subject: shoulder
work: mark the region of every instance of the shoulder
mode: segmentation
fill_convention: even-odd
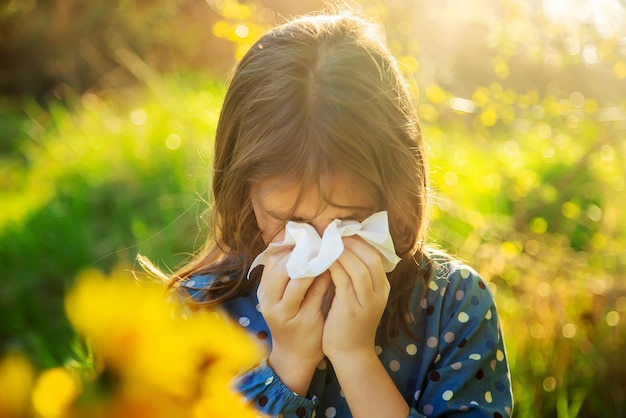
[[[436,287],[440,292],[442,296],[451,289],[476,289],[485,290],[490,293],[487,283],[475,269],[464,262],[447,255],[441,254],[430,255],[430,261],[433,271],[433,276],[429,283],[429,287],[432,291]]]
[[[482,312],[487,315],[495,305],[493,295],[487,283],[475,269],[461,261],[445,255],[436,254],[430,257],[434,273],[428,284],[427,299],[429,304],[440,307],[442,315],[447,314],[451,316],[458,315],[465,318],[465,314]]]

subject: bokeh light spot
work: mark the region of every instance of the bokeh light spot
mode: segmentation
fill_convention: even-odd
[[[600,155],[602,160],[606,162],[612,162],[615,156],[615,152],[614,148],[610,145],[603,145],[600,150]]]
[[[536,240],[531,239],[526,242],[525,247],[525,251],[530,255],[536,255],[539,253],[540,245],[538,241]]]
[[[557,382],[555,378],[551,376],[544,378],[543,385],[543,387],[546,392],[551,392],[555,390],[557,385]]]
[[[130,117],[131,122],[133,125],[140,126],[145,124],[147,120],[147,113],[142,109],[136,109],[131,112]]]
[[[235,34],[240,38],[246,38],[249,34],[250,31],[249,30],[248,26],[241,24],[242,25],[238,25],[235,30]]]
[[[546,232],[548,227],[548,225],[547,221],[543,218],[539,217],[536,217],[532,219],[530,223],[530,227],[533,233],[540,235]]]
[[[576,219],[579,217],[580,213],[580,206],[574,202],[568,201],[569,202],[564,202],[561,207],[561,213],[567,218],[572,219]]]
[[[562,333],[565,338],[573,338],[575,335],[577,330],[575,325],[571,323],[566,323],[562,328]]]
[[[602,216],[602,209],[598,206],[594,204],[592,204],[588,206],[587,211],[587,215],[589,219],[595,222],[599,222],[601,220]]]
[[[614,327],[618,325],[620,320],[620,316],[618,312],[616,311],[611,311],[609,312],[608,312],[605,319],[607,324],[612,327]]]
[[[536,339],[540,339],[544,336],[545,332],[544,326],[543,325],[539,323],[534,323],[530,328],[530,333],[531,337]]]
[[[444,175],[444,182],[449,186],[455,185],[457,183],[458,177],[455,171],[447,171]]]
[[[171,150],[175,150],[179,148],[181,145],[182,141],[181,137],[177,134],[170,134],[166,139],[165,143],[166,143],[167,148]]]
[[[481,113],[480,117],[480,121],[482,125],[486,127],[490,127],[494,126],[497,122],[498,118],[496,113],[495,110],[491,109],[487,109]]]

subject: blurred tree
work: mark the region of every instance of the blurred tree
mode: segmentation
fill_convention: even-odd
[[[18,99],[33,96],[42,100],[51,94],[63,99],[68,90],[80,93],[90,90],[96,91],[105,88],[113,88],[135,83],[140,76],[131,69],[126,58],[129,54],[136,56],[152,69],[163,72],[190,69],[211,69],[223,72],[233,65],[233,41],[258,35],[260,30],[255,30],[251,23],[253,19],[268,26],[274,23],[276,11],[282,15],[287,16],[319,8],[322,2],[312,0],[297,2],[278,0],[264,2],[252,1],[245,4],[232,0],[212,0],[207,3],[188,0],[167,0],[156,2],[141,0],[116,0],[104,2],[94,2],[86,0],[60,0],[45,2],[15,0],[0,4],[0,96]],[[221,31],[213,28],[218,21],[222,22]]]

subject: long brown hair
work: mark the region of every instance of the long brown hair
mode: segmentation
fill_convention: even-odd
[[[215,283],[207,290],[208,304],[216,305],[250,291],[259,281],[259,273],[246,280],[251,260],[265,248],[250,201],[250,185],[263,179],[282,176],[297,180],[304,187],[314,185],[321,189],[322,179],[332,180],[332,172],[339,168],[348,172],[389,214],[390,228],[396,251],[402,260],[388,276],[392,287],[386,315],[388,332],[394,333],[408,308],[409,293],[417,279],[426,282],[432,273],[423,245],[427,220],[429,193],[426,157],[415,109],[405,80],[387,47],[380,27],[354,14],[341,13],[330,15],[312,15],[298,18],[271,30],[252,47],[238,65],[227,90],[216,133],[213,172],[214,206],[212,212],[211,235],[204,250],[190,263],[177,272],[169,283],[174,286],[181,280],[196,274],[216,275]]]

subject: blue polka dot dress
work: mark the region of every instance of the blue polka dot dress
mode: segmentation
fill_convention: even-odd
[[[513,403],[509,370],[497,313],[492,294],[482,278],[471,268],[458,262],[436,258],[434,278],[427,284],[428,290],[424,293],[423,282],[416,280],[409,306],[409,312],[405,318],[416,336],[417,340],[406,333],[402,326],[390,344],[386,343],[383,330],[379,327],[375,348],[382,363],[411,408],[410,417],[473,417],[498,418],[511,416]],[[288,389],[265,361],[255,368],[239,377],[236,384],[237,389],[266,415],[286,418],[299,417],[312,417],[343,418],[352,417],[331,363],[325,358],[317,367],[307,396],[299,396]],[[271,334],[258,308],[256,291],[247,296],[229,301],[222,306],[242,327],[271,347]],[[194,299],[201,300],[204,290],[212,281],[212,276],[194,276],[181,284]]]

